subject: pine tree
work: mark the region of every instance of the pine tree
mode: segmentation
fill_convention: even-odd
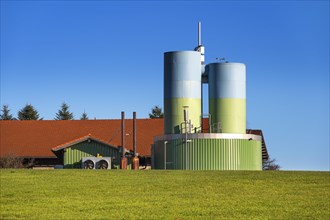
[[[80,120],[88,120],[89,119],[87,114],[84,110],[84,112],[81,117]]]
[[[158,106],[154,106],[154,108],[152,108],[152,111],[153,112],[149,113],[149,118],[163,118],[164,116],[162,110],[163,109]]]
[[[61,109],[57,112],[59,113],[56,113],[56,117],[53,119],[58,120],[73,120],[74,118],[73,113],[69,111],[69,107],[65,102],[61,105]]]
[[[26,106],[21,109],[18,113],[18,119],[21,120],[43,120],[39,118],[39,114],[37,110],[30,104],[26,104]]]
[[[2,114],[0,116],[0,120],[15,120],[15,118],[10,114],[10,110],[8,106],[9,105],[3,105],[2,108]]]

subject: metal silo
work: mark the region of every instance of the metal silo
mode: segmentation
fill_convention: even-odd
[[[201,43],[201,25],[199,21],[198,30],[198,45],[194,51],[184,51],[168,52],[164,54],[164,135],[154,137],[154,143],[152,147],[152,169],[203,170],[262,170],[262,137],[258,135],[246,134],[246,66],[241,63],[212,63],[205,66],[204,61],[204,47]],[[209,83],[209,112],[208,117],[211,125],[208,133],[204,133],[203,128],[200,131],[202,111],[202,83]],[[194,128],[198,128],[198,132],[194,132]]]
[[[212,63],[207,65],[207,69],[209,85],[209,112],[211,116],[212,128],[212,132],[219,133],[219,132],[226,133],[235,133],[246,134],[246,68],[245,64],[239,63]]]
[[[201,53],[194,51],[178,51],[174,52],[166,52],[164,55],[164,128],[165,134],[173,134],[184,133],[188,131],[183,130],[184,116],[184,107],[189,112],[187,120],[196,128],[200,127],[201,107]]]

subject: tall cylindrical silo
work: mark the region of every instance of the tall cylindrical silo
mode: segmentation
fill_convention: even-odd
[[[220,125],[222,133],[238,133],[242,134],[246,133],[246,68],[245,64],[239,63],[212,63],[207,65],[207,69],[209,82],[209,112],[211,116],[211,120],[213,127],[213,132],[221,132],[215,129]]]
[[[166,52],[164,55],[164,128],[165,134],[176,134],[186,132],[181,129],[184,121],[184,116],[183,112],[184,108],[188,109],[188,120],[191,120],[192,127],[200,127],[201,107],[201,56],[200,52],[192,51],[176,51],[174,52]]]

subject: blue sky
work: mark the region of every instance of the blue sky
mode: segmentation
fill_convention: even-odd
[[[251,128],[263,130],[269,154],[286,170],[329,170],[329,1],[183,1],[179,2],[123,1],[1,1],[1,105],[8,104],[14,117],[26,103],[32,104],[44,119],[53,119],[62,102],[68,103],[76,119],[85,111],[90,118],[105,119],[120,118],[120,112],[125,111],[127,117],[131,117],[133,111],[137,111],[138,118],[147,118],[152,106],[157,105],[163,106],[163,53],[167,51],[193,49],[197,43],[197,22],[202,21],[202,42],[205,47],[206,63],[216,62],[215,57],[225,57],[228,61],[245,63],[247,67],[247,126]],[[204,112],[207,111],[207,97],[204,91]]]

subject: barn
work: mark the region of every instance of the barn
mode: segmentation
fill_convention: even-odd
[[[56,158],[61,158],[63,162],[64,168],[81,168],[83,164],[82,162],[82,158],[89,157],[107,157],[111,158],[110,165],[113,168],[117,168],[120,163],[120,148],[111,145],[105,141],[92,137],[90,134],[85,136],[69,142],[60,145],[52,148],[53,153],[58,157]],[[94,168],[94,165],[90,168]],[[131,163],[128,164],[131,165]]]

